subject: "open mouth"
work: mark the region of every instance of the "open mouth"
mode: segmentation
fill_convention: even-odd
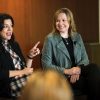
[[[12,32],[7,32],[6,34],[7,36],[11,36],[12,34]]]

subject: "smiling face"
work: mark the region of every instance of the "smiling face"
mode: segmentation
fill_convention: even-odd
[[[62,9],[58,9],[55,13],[53,19],[53,28],[52,32],[55,33],[60,33],[61,36],[65,38],[66,38],[74,34],[75,33],[77,33],[76,28],[75,21],[74,23],[73,13],[67,8],[60,8]]]
[[[61,33],[68,33],[69,25],[69,23],[67,17],[65,13],[60,13],[57,18],[56,23],[56,29]]]
[[[11,19],[5,19],[4,22],[4,26],[2,30],[0,32],[1,37],[5,40],[7,40],[7,41],[11,39],[12,34],[13,30],[13,27]]]

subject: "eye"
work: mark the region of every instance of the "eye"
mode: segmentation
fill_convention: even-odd
[[[12,28],[14,26],[12,25],[4,25],[3,29],[4,28]]]
[[[56,22],[59,22],[59,20],[56,20]]]
[[[8,28],[8,26],[6,25],[4,25],[4,28]]]
[[[68,20],[64,19],[62,21],[64,22]]]

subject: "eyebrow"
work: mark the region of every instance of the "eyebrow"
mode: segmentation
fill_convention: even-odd
[[[6,25],[11,25],[12,26],[14,24],[3,24]]]

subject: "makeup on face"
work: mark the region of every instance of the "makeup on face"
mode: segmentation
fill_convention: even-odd
[[[4,24],[3,29],[0,33],[1,37],[5,40],[10,40],[12,35],[13,30],[12,21],[10,19],[6,19],[5,21],[4,19]]]

